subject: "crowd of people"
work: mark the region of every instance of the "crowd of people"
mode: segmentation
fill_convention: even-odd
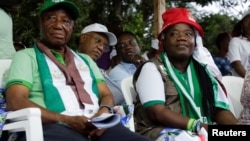
[[[20,0],[7,5],[0,4],[0,16],[6,18],[5,23],[0,25],[0,34],[6,34],[5,43],[0,43],[0,59],[13,59],[5,83],[6,107],[9,112],[29,107],[36,107],[40,109],[44,136],[45,141],[75,140],[80,141],[104,141],[114,140],[127,141],[134,140],[143,141],[158,140],[162,138],[168,139],[173,128],[183,131],[189,131],[198,134],[201,129],[208,130],[208,125],[216,124],[225,125],[250,124],[249,109],[245,108],[242,118],[238,120],[230,110],[229,103],[226,92],[221,81],[222,77],[228,75],[245,78],[245,88],[242,94],[247,100],[250,96],[249,88],[250,50],[246,47],[250,46],[250,35],[249,30],[250,15],[244,16],[235,26],[232,32],[219,33],[215,42],[219,52],[212,55],[203,44],[202,39],[204,35],[203,29],[192,14],[187,8],[170,8],[162,14],[163,25],[157,38],[152,40],[148,51],[142,53],[141,46],[136,35],[131,31],[125,31],[115,34],[109,31],[107,27],[100,23],[93,23],[82,27],[79,38],[78,47],[74,50],[69,43],[73,32],[74,25],[80,14],[79,8],[72,2],[65,0],[56,1],[52,0],[46,0],[41,6],[38,13],[39,19],[40,38],[35,40],[34,46],[26,47],[21,41],[13,42],[12,25],[12,20],[7,10],[12,6],[19,4]],[[132,132],[120,123],[113,127],[105,129],[99,129],[89,126],[88,120],[105,113],[113,113],[113,106],[126,104],[121,89],[122,80],[133,75],[133,84],[137,94],[134,114],[136,131]],[[110,65],[104,69],[98,65],[103,55],[106,55],[111,52]],[[25,141],[26,137],[24,132],[19,132],[16,141]],[[3,25],[8,27],[8,34],[2,33]]]
[[[75,4],[69,1],[49,1],[44,2],[39,11],[39,26],[41,37],[37,39],[33,47],[19,51],[14,55],[6,82],[6,93],[7,109],[13,111],[29,107],[38,107],[41,111],[41,118],[43,125],[43,136],[45,141],[60,141],[64,140],[69,141],[87,141],[91,140],[100,141],[116,140],[127,141],[135,140],[142,141],[148,141],[152,140],[139,134],[133,132],[120,123],[110,128],[106,129],[93,128],[88,122],[91,118],[101,115],[103,113],[113,113],[114,99],[110,90],[106,83],[102,74],[93,59],[102,54],[106,46],[116,44],[117,40],[114,35],[105,31],[101,33],[96,26],[93,30],[87,27],[83,30],[81,38],[88,38],[89,42],[83,45],[86,50],[97,47],[96,51],[88,52],[89,55],[73,51],[68,44],[74,28],[74,23],[79,15],[79,9]],[[20,132],[17,137],[16,141],[25,141],[26,137],[24,132]]]

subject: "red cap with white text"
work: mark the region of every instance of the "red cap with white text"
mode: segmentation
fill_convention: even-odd
[[[158,39],[161,40],[162,40],[162,34],[165,30],[174,25],[180,23],[185,23],[190,25],[194,27],[199,33],[202,38],[204,35],[204,33],[202,27],[196,22],[195,17],[187,10],[189,9],[183,8],[172,8],[166,11],[162,14],[163,24],[161,32],[159,34]]]

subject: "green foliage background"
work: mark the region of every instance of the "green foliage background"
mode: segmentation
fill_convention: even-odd
[[[153,0],[86,0],[72,0],[80,9],[80,18],[76,21],[75,26],[74,32],[72,38],[70,42],[70,47],[75,48],[77,47],[77,40],[83,27],[89,24],[97,22],[106,25],[109,29],[109,31],[116,33],[122,30],[128,30],[134,32],[139,40],[143,52],[144,51],[151,47],[150,46],[151,39],[154,38],[153,33]],[[37,12],[43,0],[25,0],[22,4],[18,14],[13,16],[14,24],[14,36],[28,46],[32,45],[35,39],[39,39],[39,32],[37,18]],[[230,32],[233,26],[236,21],[235,19],[226,15],[214,14],[216,15],[204,15],[200,17],[196,17],[204,29],[205,33],[204,44],[210,50],[215,53],[216,49],[214,43],[215,38],[218,33],[224,31]],[[166,8],[175,7],[186,7],[188,2],[194,1],[192,0],[166,0]],[[212,2],[214,0],[198,0],[197,3],[204,6]],[[193,7],[187,7],[196,15],[199,11],[195,11]]]
[[[226,32],[230,33],[233,28],[233,26],[237,21],[238,20],[233,17],[230,17],[226,15],[214,14],[215,15],[206,16],[199,20],[199,22],[203,28],[203,29],[205,32],[203,43],[205,47],[206,47],[213,53],[217,52],[217,49],[215,45],[216,36],[220,33],[222,32]]]

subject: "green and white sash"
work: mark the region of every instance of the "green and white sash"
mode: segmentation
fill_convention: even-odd
[[[185,106],[183,99],[184,97],[187,99],[191,109],[191,113],[188,113],[193,115],[192,118],[200,119],[204,122],[208,122],[206,117],[203,117],[201,113],[202,113],[201,108],[197,106],[197,104],[195,101],[195,95],[199,94],[202,95],[200,89],[198,89],[199,85],[197,77],[193,69],[192,62],[189,65],[187,69],[187,77],[186,82],[183,82],[178,76],[169,61],[167,56],[166,56],[165,52],[161,52],[161,57],[164,63],[167,73],[173,80],[176,85],[178,93],[180,94],[180,100],[181,106],[183,110],[183,114],[186,115]],[[227,109],[229,108],[228,104],[228,100],[223,90],[219,85],[217,81],[207,69],[206,70],[213,84],[213,88],[216,108],[217,107],[219,107]]]
[[[74,55],[74,62],[76,67],[85,83],[83,87],[87,91],[90,96],[93,103],[94,104],[81,103],[84,105],[84,109],[81,109],[77,98],[72,89],[69,85],[66,85],[66,79],[64,74],[54,62],[37,48],[36,46],[35,49],[38,62],[38,66],[42,83],[43,88],[44,90],[46,107],[51,110],[62,114],[74,116],[75,115],[83,115],[89,117],[93,116],[98,110],[99,108],[98,100],[98,96],[93,88],[94,83],[91,72],[88,65],[86,63],[83,59],[71,50],[71,51]]]

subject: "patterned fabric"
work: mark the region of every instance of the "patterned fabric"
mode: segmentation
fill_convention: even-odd
[[[229,59],[224,57],[214,56],[213,58],[215,63],[221,72],[223,76],[228,75],[232,75],[231,68],[232,70]]]
[[[206,141],[208,140],[207,135],[207,133],[205,129],[204,128],[197,134],[190,131],[189,131],[173,128],[168,127],[164,129],[159,133],[159,137],[154,141],[184,141],[182,140],[189,141]]]
[[[0,88],[0,139],[1,139],[3,131],[3,129],[6,119],[7,112],[6,109],[6,102],[4,98],[4,94],[2,93],[4,93],[4,89],[2,88]],[[17,134],[15,133],[13,133],[9,136],[8,141],[15,141],[17,137]]]
[[[4,89],[2,88],[0,88],[0,138],[2,135],[2,131],[6,118],[7,113],[6,110],[6,103],[3,95]]]
[[[174,138],[182,132],[184,131],[184,130],[173,128],[166,128],[162,130],[159,134],[159,137],[155,140],[158,141],[174,141]]]
[[[250,72],[249,69],[246,73],[244,80],[244,81],[241,97],[241,103],[243,107],[243,111],[242,111],[239,119],[240,121],[241,122],[245,124],[250,124]]]
[[[131,118],[134,114],[134,105],[129,105],[123,104],[125,105],[118,105],[114,107],[115,112],[121,116],[121,123],[126,127],[130,129],[131,128],[129,123],[131,119]]]

